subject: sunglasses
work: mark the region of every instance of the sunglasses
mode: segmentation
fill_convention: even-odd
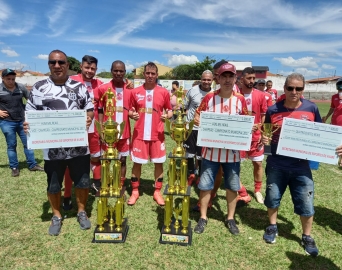
[[[47,62],[51,65],[55,66],[56,64],[57,62],[58,64],[59,65],[65,65],[66,63],[66,61],[62,60],[50,60]]]
[[[304,90],[304,87],[298,87],[288,86],[287,85],[286,90],[292,92],[293,90],[297,90],[295,91],[300,92]]]

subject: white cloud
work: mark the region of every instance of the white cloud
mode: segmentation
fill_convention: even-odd
[[[274,58],[274,60],[276,60],[280,62],[283,66],[294,67],[298,67],[313,68],[317,68],[318,66],[316,62],[318,61],[313,58],[314,57],[305,57],[297,59],[294,59],[294,58],[290,56],[286,58]]]
[[[100,52],[99,50],[89,50],[89,52],[97,53],[101,53]]]
[[[126,68],[126,72],[130,72],[135,68],[133,64],[125,63]]]
[[[195,62],[199,62],[198,58],[194,55],[191,55],[187,56],[183,54],[179,54],[181,55],[171,55],[167,56],[168,60],[168,66],[174,67],[179,65],[182,64],[194,64]]]
[[[39,54],[39,55],[34,58],[45,60],[48,60],[48,55],[46,54]]]
[[[297,68],[290,71],[285,71],[281,70],[280,69],[279,74],[286,76],[294,72],[302,74],[305,78],[305,79],[309,79],[314,77],[318,78],[317,77],[322,74],[321,70],[312,70],[305,68]]]
[[[11,49],[2,49],[1,52],[5,54],[9,57],[15,57],[19,56],[19,54],[13,50]]]
[[[0,61],[0,69],[9,68],[17,70],[19,70],[26,66],[27,66],[27,65],[20,62],[19,61],[11,62]]]
[[[69,21],[67,11],[71,9],[72,9],[67,1],[57,1],[55,6],[51,9],[53,11],[48,13],[47,17],[49,22],[48,23],[48,27],[51,29],[52,33],[46,36],[50,37],[56,37],[62,35],[66,31],[69,26]]]
[[[327,64],[323,64],[322,67],[322,69],[334,69],[337,67]]]

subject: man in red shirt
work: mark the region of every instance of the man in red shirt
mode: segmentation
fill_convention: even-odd
[[[331,122],[331,124],[335,125],[342,126],[342,78],[339,78],[337,82],[336,83],[336,88],[338,91],[338,93],[332,96],[331,101],[331,107],[327,115],[323,117],[322,116],[322,121],[325,123],[330,116],[331,115],[332,115]]]
[[[242,84],[241,93],[245,98],[249,115],[254,116],[254,126],[253,130],[252,141],[250,151],[242,153],[244,157],[249,158],[252,162],[254,170],[253,169],[254,183],[254,196],[258,203],[263,204],[264,200],[262,195],[260,191],[261,189],[263,173],[262,162],[264,158],[264,150],[260,142],[261,138],[261,134],[258,128],[264,121],[265,117],[265,114],[267,110],[267,106],[264,93],[252,88],[255,80],[255,70],[250,67],[246,67],[242,72],[242,78],[241,76]],[[241,185],[241,189],[239,191],[239,195],[238,200],[241,200],[247,203],[250,201],[250,197],[247,192],[245,187]]]
[[[164,123],[166,118],[171,118],[173,114],[170,102],[170,96],[168,90],[157,85],[156,81],[158,77],[158,68],[153,62],[149,62],[144,67],[144,72],[145,84],[131,91],[129,116],[136,121],[134,128],[132,139],[131,155],[133,163],[131,183],[132,187],[132,195],[128,201],[128,205],[134,205],[139,197],[139,193],[138,189],[140,182],[141,170],[142,164],[146,164],[149,159],[154,163],[154,171],[155,189],[153,199],[160,205],[165,205],[164,200],[160,194],[163,178],[163,164],[166,159],[166,155],[164,131]]]
[[[272,95],[269,93],[265,91],[265,80],[261,79],[259,81],[258,79],[257,85],[257,89],[264,93],[266,101],[268,107],[273,105],[272,99]]]
[[[125,122],[125,127],[121,137],[116,146],[118,150],[121,163],[121,185],[123,185],[126,178],[126,159],[129,154],[131,130],[130,127],[130,123],[128,113],[130,94],[129,86],[126,79],[124,78],[126,73],[125,65],[121,60],[117,60],[112,63],[111,70],[113,78],[110,82],[101,85],[98,89],[99,100],[98,107],[98,118],[100,123],[102,124],[107,121],[108,117],[106,114],[107,95],[105,94],[109,87],[114,94],[113,107],[115,107],[115,111],[112,117],[113,121],[119,123]],[[103,145],[105,150],[107,146]]]
[[[265,92],[269,93],[270,95],[271,93],[272,99],[272,100],[273,105],[276,101],[278,97],[277,95],[277,91],[276,89],[272,89],[273,83],[271,80],[268,80],[266,83],[266,88]]]
[[[83,83],[86,87],[93,104],[94,104],[94,118],[88,130],[88,140],[91,159],[91,169],[93,173],[93,179],[95,187],[100,188],[101,169],[101,165],[99,160],[100,156],[100,151],[99,136],[94,125],[95,118],[98,121],[98,115],[97,102],[99,99],[97,89],[103,82],[100,80],[94,78],[97,70],[98,59],[92,56],[86,55],[82,58],[82,62],[80,66],[81,70],[80,74],[72,76],[70,78],[79,82]],[[72,207],[71,195],[72,193],[72,182],[71,178],[69,174],[69,170],[67,167],[65,174],[65,185],[63,205],[63,210],[70,210]]]

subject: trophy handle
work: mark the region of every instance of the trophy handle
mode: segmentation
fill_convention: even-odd
[[[186,133],[185,138],[186,136],[185,140],[187,140],[189,137],[192,131],[194,124],[194,120],[193,120],[188,123],[189,127],[187,131],[186,132]]]
[[[118,140],[119,139],[120,139],[124,131],[125,125],[126,124],[124,120],[122,123],[120,123],[119,127],[120,125],[120,132]]]
[[[272,133],[272,134],[278,130],[281,126],[278,124],[274,124],[273,127],[275,128]]]

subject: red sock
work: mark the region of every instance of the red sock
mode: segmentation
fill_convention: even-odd
[[[246,188],[242,185],[241,186],[241,187],[238,191],[239,195],[242,197],[244,197],[248,195]]]
[[[254,193],[259,192],[260,192],[262,184],[261,180],[260,182],[258,181],[254,181]]]
[[[92,162],[91,160],[91,169],[93,173],[93,178],[94,180],[98,180],[101,179],[101,163],[99,162]]]
[[[67,197],[71,197],[72,191],[72,180],[70,176],[69,170],[70,169],[66,168],[64,178],[65,178],[64,183],[65,187],[64,192],[64,198]]]

